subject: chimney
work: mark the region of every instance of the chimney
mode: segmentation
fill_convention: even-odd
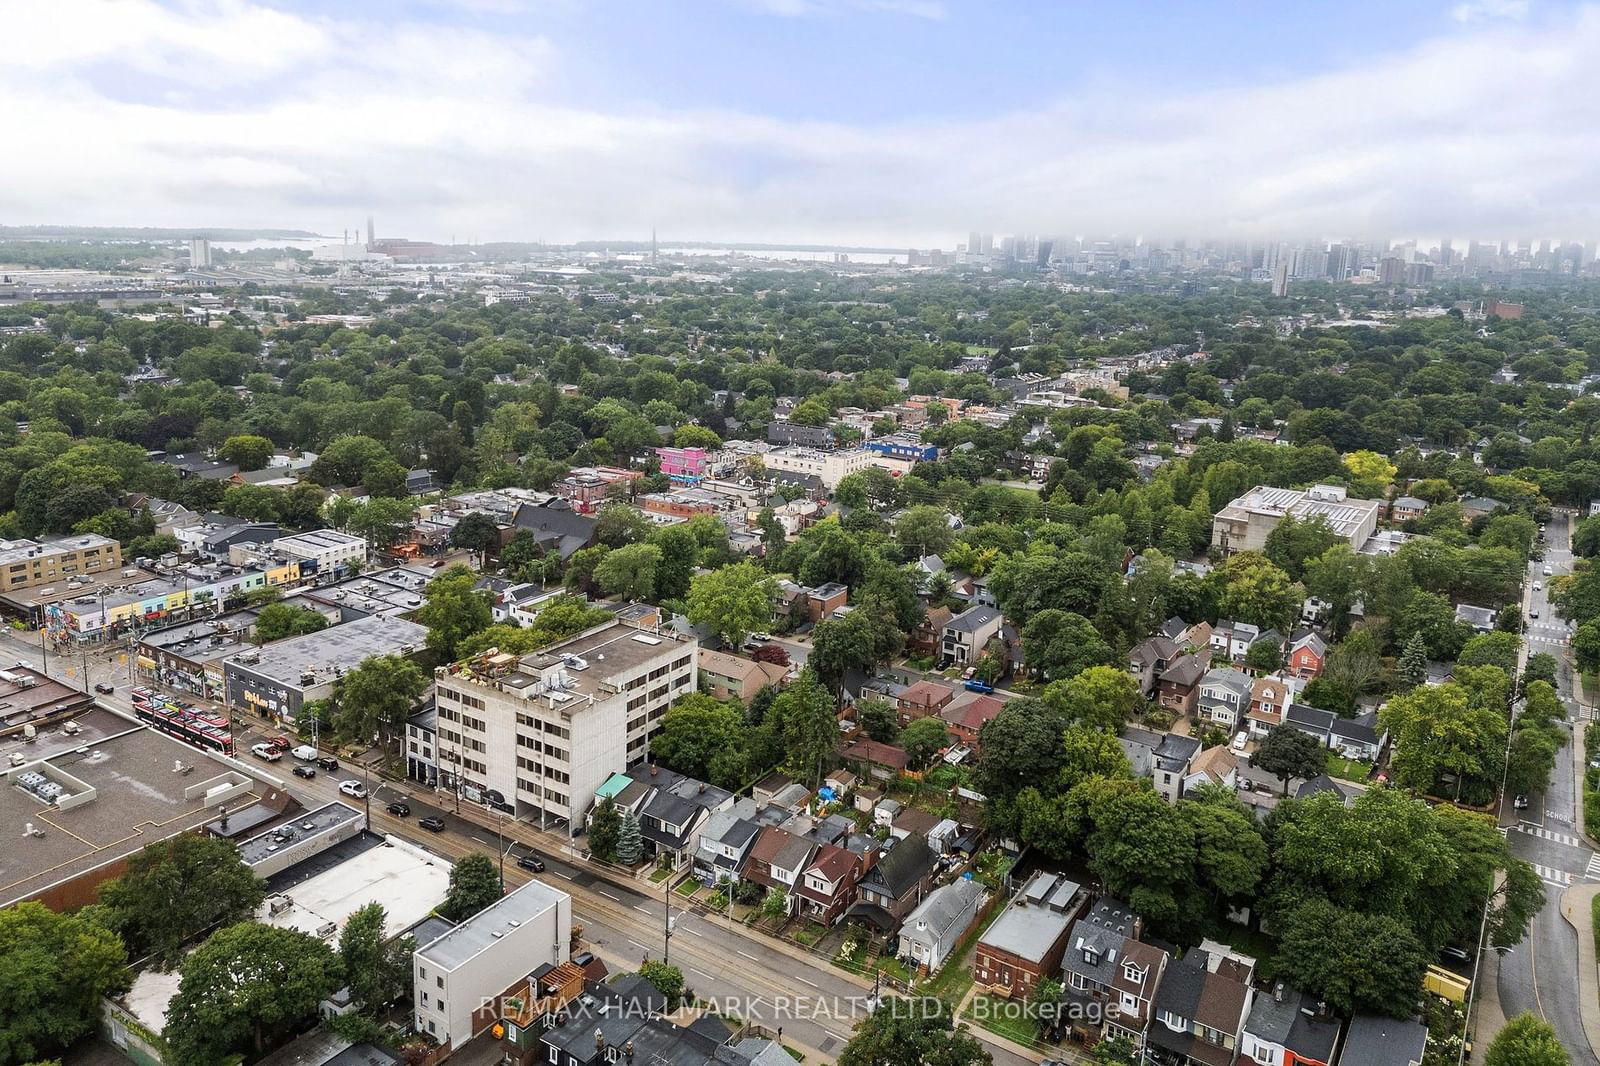
[[[1143,921],[1141,916],[1135,915],[1133,920],[1132,933],[1131,939],[1137,942],[1142,941]]]
[[[1280,980],[1275,983],[1273,990],[1273,998],[1276,1003],[1282,1003],[1284,999],[1285,986],[1283,981]]]
[[[597,1027],[594,1033],[595,1046],[597,1054],[603,1052],[606,1046],[605,1038],[601,1029]]]
[[[624,1045],[623,1052],[625,1057],[628,1062],[632,1062],[634,1055],[634,1048],[632,1040],[628,1040]]]

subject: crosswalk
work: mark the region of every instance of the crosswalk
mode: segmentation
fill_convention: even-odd
[[[1591,856],[1588,863],[1585,875],[1586,879],[1600,880],[1600,852]]]
[[[1575,879],[1575,875],[1570,872],[1557,869],[1534,863],[1530,863],[1537,874],[1545,883],[1562,888],[1569,887]]]
[[[1585,844],[1577,837],[1526,823],[1522,823],[1514,827],[1518,832],[1556,843],[1579,848],[1586,848]]]

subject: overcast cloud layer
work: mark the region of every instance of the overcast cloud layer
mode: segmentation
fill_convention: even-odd
[[[1482,0],[1441,8],[1436,33],[1386,52],[1379,26],[1356,60],[1243,84],[1209,80],[1202,64],[1179,92],[1138,78],[1095,77],[1056,96],[1029,92],[953,117],[804,120],[733,106],[657,105],[644,98],[585,105],[554,83],[576,58],[540,30],[537,9],[511,25],[398,15],[307,14],[256,3],[162,4],[147,0],[1,0],[0,104],[10,165],[0,187],[0,223],[299,227],[333,234],[375,212],[382,233],[432,239],[645,238],[654,224],[670,237],[950,246],[971,227],[1003,232],[1314,236],[1435,233],[1600,238],[1600,97],[1593,60],[1600,52],[1600,9],[1578,8],[1534,19],[1519,0]],[[750,0],[764,19],[943,18],[939,2]],[[513,0],[474,0],[473,9],[516,10]],[[773,76],[802,78],[771,54]]]

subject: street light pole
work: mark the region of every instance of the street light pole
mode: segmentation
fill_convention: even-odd
[[[663,965],[668,964],[670,951],[670,941],[673,930],[673,925],[670,906],[671,877],[663,878],[664,898],[664,938]]]

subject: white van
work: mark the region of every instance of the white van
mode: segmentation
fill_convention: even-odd
[[[301,745],[292,749],[291,754],[295,759],[308,762],[315,761],[319,755],[319,751],[315,746],[307,745]]]

